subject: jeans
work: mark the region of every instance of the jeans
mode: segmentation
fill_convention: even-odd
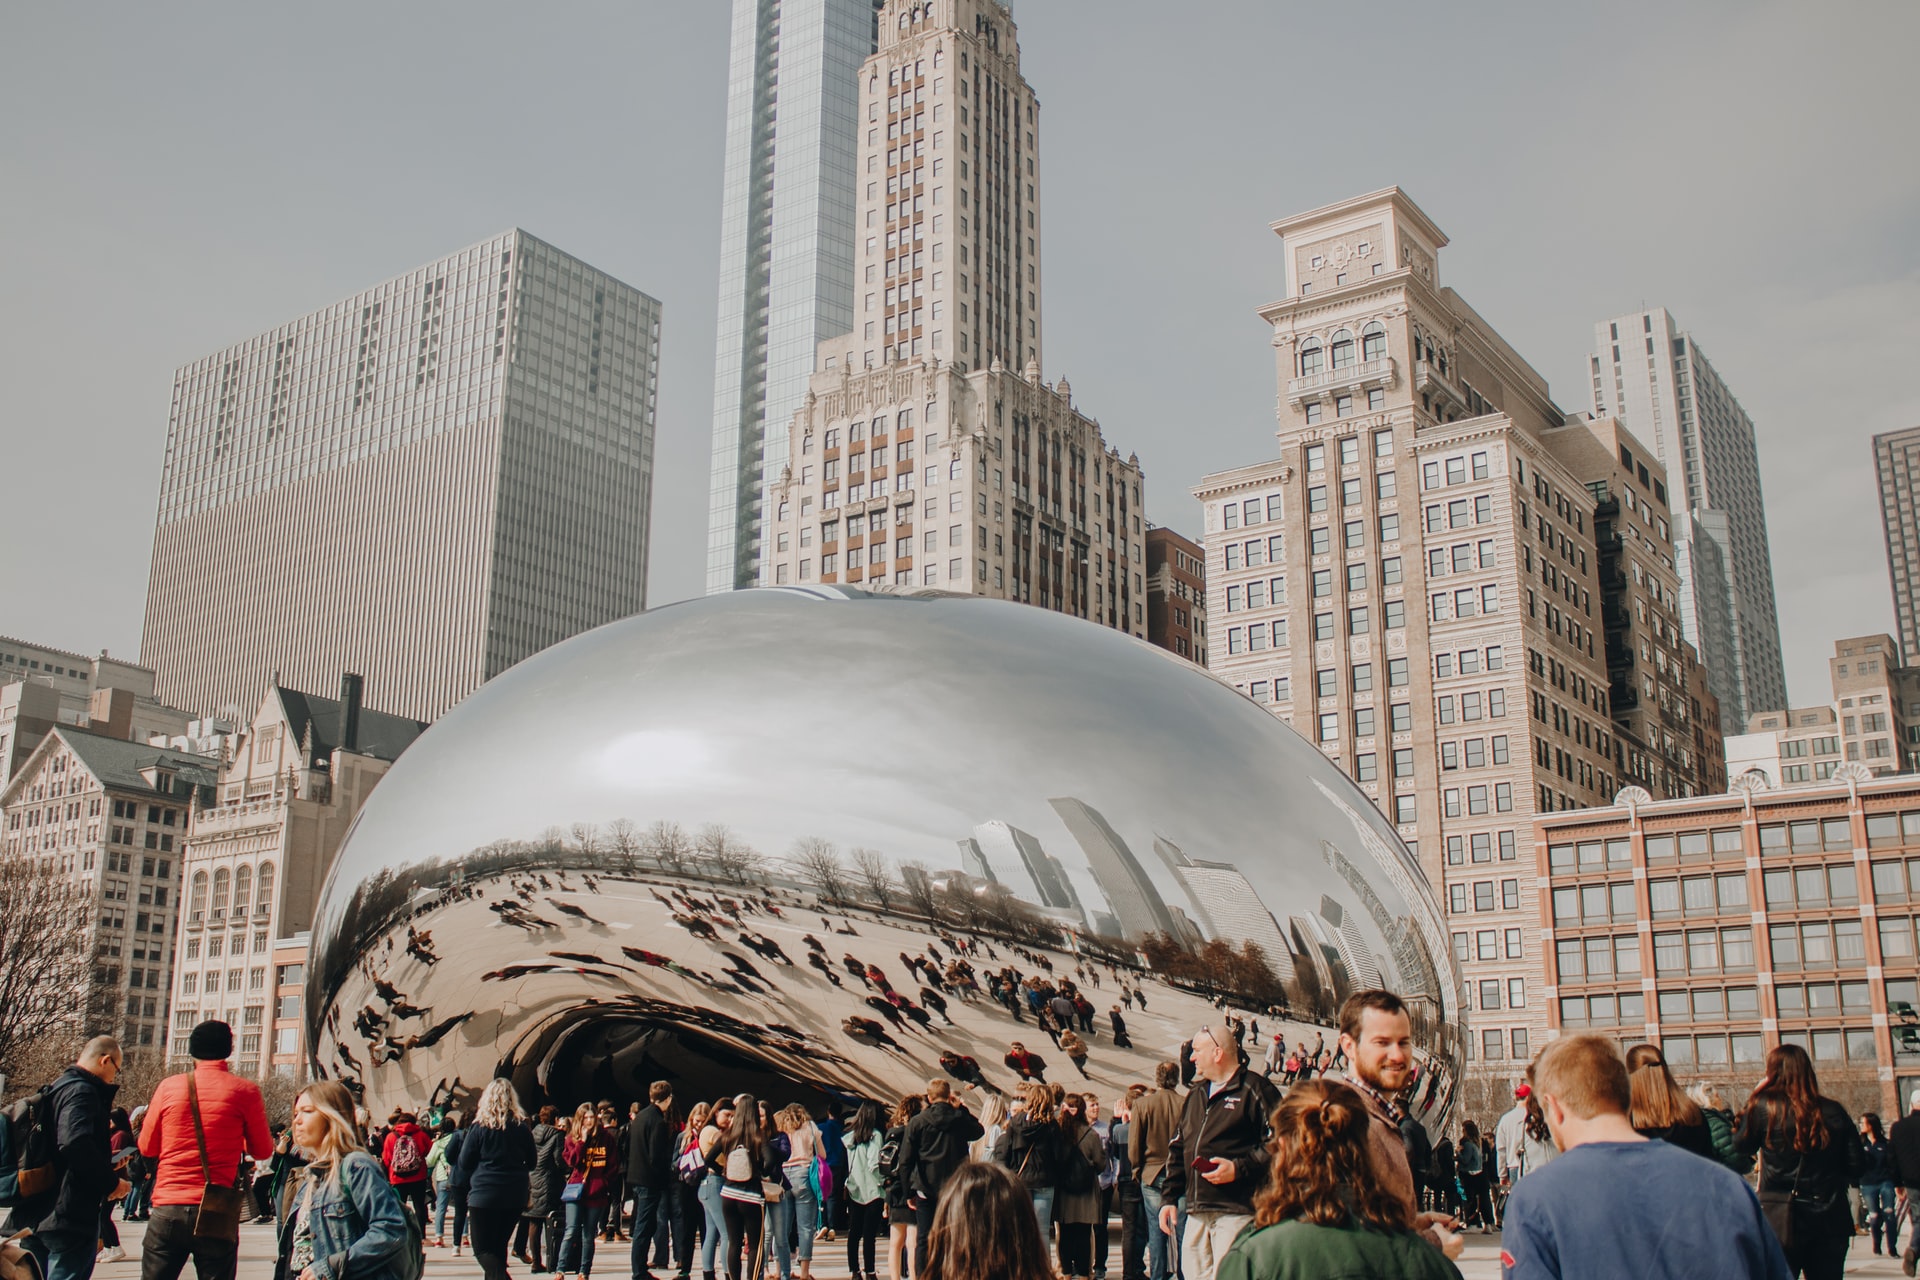
[[[877,1238],[885,1232],[884,1198],[865,1203],[854,1201],[849,1197],[847,1204],[846,1240],[849,1272],[856,1277],[863,1273],[876,1274],[875,1250]],[[864,1251],[864,1266],[860,1258]]]
[[[1173,1267],[1172,1249],[1177,1247],[1175,1240],[1160,1228],[1160,1213],[1163,1201],[1160,1189],[1142,1184],[1141,1193],[1147,1218],[1148,1271],[1150,1280],[1169,1280]]]
[[[467,1191],[465,1187],[455,1188],[448,1186],[441,1191],[436,1212],[435,1236],[443,1240],[447,1212],[450,1206],[453,1211],[454,1228],[452,1242],[453,1247],[458,1249],[467,1235]]]
[[[608,1205],[590,1206],[581,1200],[565,1203],[565,1232],[556,1271],[560,1273],[576,1273],[583,1276],[590,1275],[593,1263],[597,1238],[608,1218]]]
[[[793,1252],[796,1259],[810,1263],[813,1253],[814,1237],[820,1226],[820,1204],[818,1196],[803,1174],[797,1186],[781,1201],[789,1206],[789,1216],[796,1228],[797,1233]]]
[[[634,1280],[642,1280],[650,1274],[649,1253],[655,1246],[657,1225],[667,1201],[667,1187],[632,1186],[634,1210],[631,1234],[631,1274]]]
[[[691,1273],[693,1248],[699,1225],[705,1217],[705,1210],[698,1200],[696,1189],[677,1179],[671,1184],[668,1209],[673,1261],[677,1274],[684,1277]]]
[[[1122,1280],[1147,1280],[1147,1227],[1142,1188],[1137,1181],[1130,1179],[1117,1184],[1115,1190],[1115,1206],[1120,1218],[1120,1267]]]
[[[33,1233],[21,1242],[38,1262],[45,1280],[88,1280],[93,1274],[98,1245],[92,1236],[79,1233],[62,1232],[58,1233]]]
[[[1211,1280],[1236,1237],[1252,1222],[1252,1215],[1197,1211],[1188,1214],[1181,1227],[1180,1264],[1183,1275],[1190,1280]]]
[[[1880,1250],[1884,1234],[1886,1252],[1891,1255],[1897,1252],[1896,1242],[1899,1223],[1896,1213],[1896,1198],[1894,1185],[1890,1182],[1863,1182],[1860,1189],[1867,1215],[1867,1223],[1876,1251]]]
[[[1055,1188],[1048,1186],[1031,1188],[1034,1204],[1043,1243],[1048,1242],[1052,1223]]]
[[[238,1241],[195,1238],[193,1228],[199,1205],[158,1205],[151,1208],[148,1228],[141,1245],[141,1280],[177,1280],[189,1258],[193,1261],[198,1280],[235,1280]],[[94,1242],[89,1238],[87,1244],[90,1250]]]
[[[702,1273],[711,1274],[715,1272],[716,1252],[723,1258],[730,1252],[727,1224],[722,1206],[721,1190],[724,1180],[717,1174],[709,1173],[699,1187],[698,1198],[705,1211],[705,1229],[701,1253]]]

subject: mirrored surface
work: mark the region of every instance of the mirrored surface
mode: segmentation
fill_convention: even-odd
[[[741,1089],[892,1096],[943,1071],[986,1088],[1011,1087],[1010,1043],[1045,1057],[1050,1080],[1085,1081],[1111,1097],[1167,1059],[1223,1004],[1248,1023],[1248,1053],[1259,1065],[1275,1033],[1310,1047],[1351,990],[1386,985],[1412,1005],[1421,1072],[1415,1112],[1434,1120],[1447,1106],[1460,1064],[1459,985],[1437,905],[1416,863],[1363,793],[1290,728],[1203,671],[1126,635],[1037,608],[965,597],[826,589],[750,590],[673,605],[583,634],[500,675],[435,725],[381,781],[344,846],[323,893],[308,983],[315,1068],[364,1092],[372,1108],[462,1095],[507,1072],[530,1101],[640,1096],[652,1077],[689,1081],[684,1098]],[[1077,1065],[1043,1024],[1052,1006],[1087,1048]]]

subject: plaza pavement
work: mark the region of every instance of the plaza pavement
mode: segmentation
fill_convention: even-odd
[[[276,1242],[271,1225],[250,1225],[243,1228],[238,1280],[272,1280]],[[1466,1252],[1460,1264],[1465,1280],[1499,1280],[1499,1236],[1469,1233]],[[481,1273],[469,1254],[455,1258],[450,1249],[429,1249],[424,1280],[477,1280]],[[127,1261],[97,1266],[95,1274],[103,1280],[139,1280],[139,1242],[145,1223],[119,1224]],[[1900,1277],[1898,1259],[1873,1256],[1868,1237],[1856,1237],[1845,1273],[1851,1277]],[[824,1280],[846,1280],[844,1243],[821,1241],[816,1246],[814,1274]],[[628,1280],[629,1244],[603,1245],[596,1258],[596,1270],[603,1280]],[[509,1263],[515,1280],[531,1280],[530,1270],[516,1260]],[[1109,1270],[1109,1280],[1120,1280],[1117,1267]],[[884,1272],[884,1251],[878,1259]],[[192,1276],[191,1266],[183,1275]]]

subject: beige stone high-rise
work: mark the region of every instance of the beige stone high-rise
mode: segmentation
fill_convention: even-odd
[[[660,307],[652,298],[517,229],[471,247],[192,364],[176,373],[142,641],[142,662],[157,671],[161,699],[203,714],[227,708],[242,716],[274,677],[293,687],[329,687],[343,668],[362,672],[382,709],[430,721],[505,667],[562,639],[644,608]]]
[[[1147,602],[1142,477],[1137,459],[1107,447],[1097,422],[1077,410],[1067,380],[1041,381],[1038,229],[1037,100],[1020,73],[1017,33],[1007,7],[993,0],[886,0],[879,13],[879,51],[861,70],[854,331],[821,344],[806,399],[791,423],[787,462],[769,486],[770,532],[763,542],[761,583],[912,584],[1034,603],[1145,636]]]
[[[1646,636],[1655,694],[1688,712],[1687,742],[1661,743],[1660,760],[1689,794],[1709,778],[1682,689],[1689,658],[1677,631],[1609,626],[1594,484],[1624,505],[1628,494],[1609,449],[1631,439],[1612,425],[1569,423],[1540,376],[1437,275],[1443,232],[1397,187],[1276,222],[1285,246],[1287,296],[1260,311],[1272,328],[1279,369],[1278,458],[1209,477],[1194,491],[1205,504],[1210,667],[1322,746],[1398,824],[1444,900],[1471,998],[1474,1057],[1491,1067],[1525,1060],[1546,1031],[1536,874],[1527,856],[1535,814],[1607,803],[1627,779],[1607,644]],[[1624,573],[1637,561],[1672,591],[1671,533],[1642,500],[1636,471],[1633,514],[1613,513]]]

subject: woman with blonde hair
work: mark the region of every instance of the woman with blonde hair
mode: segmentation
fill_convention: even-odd
[[[533,1139],[524,1119],[510,1080],[495,1077],[484,1090],[459,1153],[459,1170],[465,1175],[473,1254],[487,1280],[508,1280],[507,1259],[511,1233],[529,1199],[530,1177],[537,1156]]]
[[[1659,1046],[1643,1042],[1630,1048],[1626,1055],[1631,1095],[1630,1119],[1634,1129],[1645,1137],[1665,1141],[1709,1160],[1719,1160],[1707,1121],[1699,1105],[1684,1093],[1672,1077]]]
[[[1687,1095],[1700,1109],[1708,1129],[1716,1160],[1744,1177],[1752,1169],[1753,1160],[1739,1152],[1734,1140],[1734,1117],[1723,1096],[1714,1085],[1704,1081],[1697,1081],[1686,1090]]]
[[[1273,1113],[1268,1148],[1272,1155],[1268,1185],[1255,1195],[1253,1224],[1237,1238],[1217,1267],[1217,1280],[1260,1280],[1296,1276],[1366,1276],[1381,1280],[1459,1280],[1460,1271],[1433,1245],[1417,1234],[1411,1206],[1381,1181],[1368,1147],[1369,1115],[1360,1093],[1336,1080],[1317,1079],[1294,1084]]]
[[[282,1194],[280,1246],[274,1280],[370,1280],[399,1274],[405,1261],[403,1251],[411,1247],[405,1212],[380,1160],[364,1150],[354,1119],[355,1103],[345,1086],[336,1080],[318,1080],[307,1086],[294,1100],[291,1137],[309,1164],[289,1179]]]
[[[982,1161],[991,1161],[993,1151],[1004,1128],[1008,1112],[1007,1098],[998,1091],[987,1095],[979,1114],[979,1119],[983,1129],[983,1136],[972,1145],[971,1158]]]
[[[811,1280],[811,1261],[815,1236],[819,1228],[820,1201],[814,1175],[815,1160],[823,1155],[823,1143],[818,1129],[805,1107],[796,1102],[774,1114],[779,1136],[775,1146],[784,1141],[779,1176],[786,1193],[768,1207],[767,1222],[782,1280],[793,1274],[791,1264],[796,1258],[800,1264],[799,1280]]]

